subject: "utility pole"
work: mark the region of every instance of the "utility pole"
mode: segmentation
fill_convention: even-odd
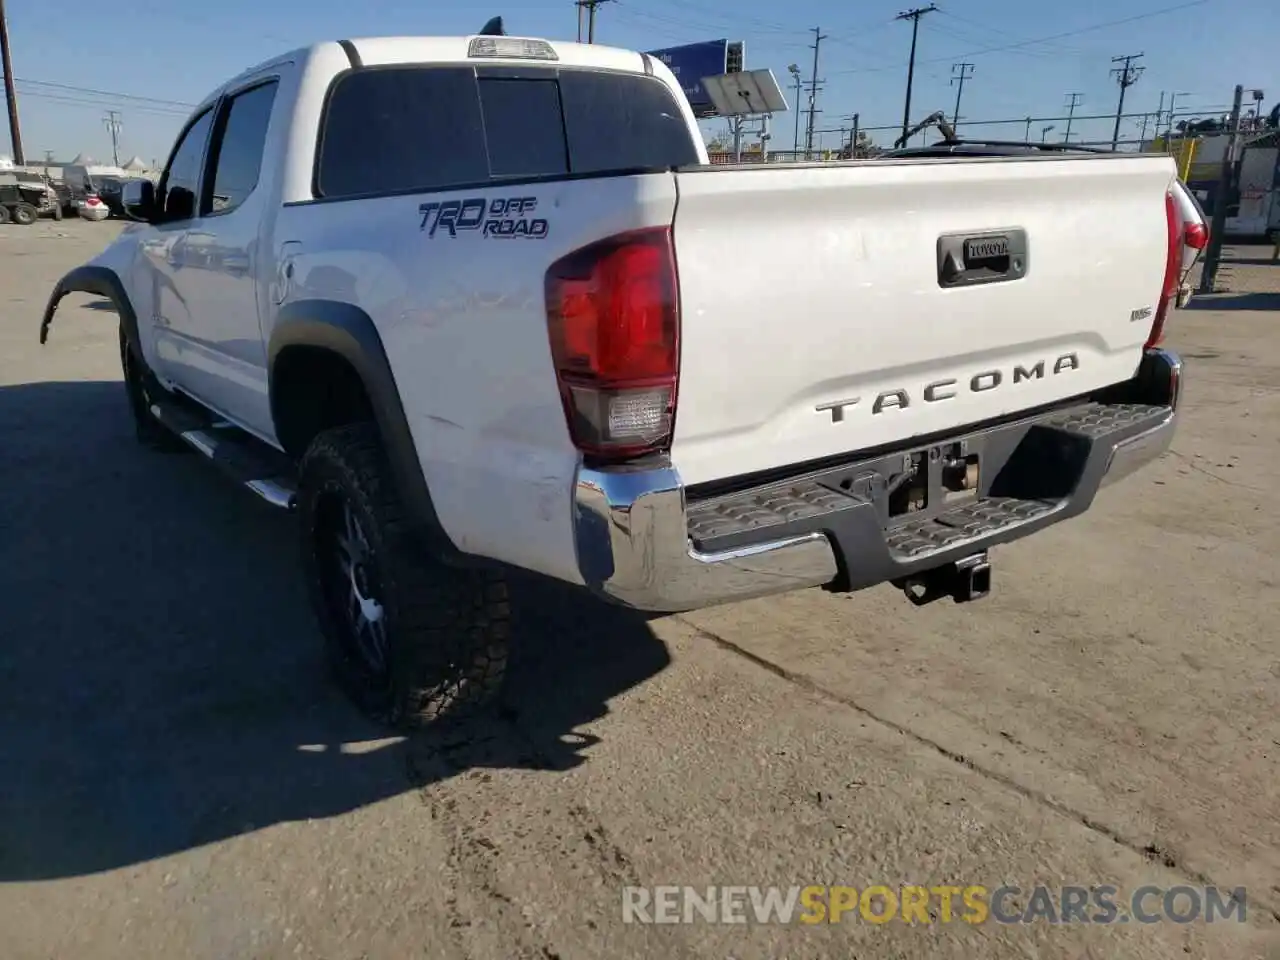
[[[109,110],[103,120],[104,125],[108,128],[111,136],[112,148],[113,165],[119,167],[119,135],[122,128],[122,123],[119,112],[114,110]]]
[[[16,93],[14,82],[4,0],[0,0],[0,66],[3,70],[5,93],[14,164],[20,166],[25,165],[25,159],[21,138]]]
[[[860,113],[855,113],[852,117],[852,129],[850,139],[850,159],[855,159],[859,133]]]
[[[809,84],[809,113],[806,137],[806,159],[810,158],[813,147],[815,115],[819,112],[816,107],[817,94],[823,81],[819,81],[817,76],[820,44],[828,36],[821,33],[820,27],[811,28],[815,34],[815,41],[812,46],[814,53],[812,72]]]
[[[910,51],[902,129],[902,137],[905,142],[910,124],[910,115],[914,67],[917,45],[919,19],[928,12],[934,12],[938,9],[934,3],[929,6],[925,8],[914,8],[897,15],[896,20],[911,20],[913,24],[912,31],[912,39]]]
[[[1145,68],[1140,66],[1136,68],[1132,65],[1134,61],[1143,57],[1144,53],[1112,57],[1112,63],[1124,63],[1123,67],[1114,68],[1110,72],[1116,77],[1120,87],[1119,99],[1113,132],[1112,151],[1117,150],[1124,103],[1127,88],[1135,83]]]
[[[952,64],[952,74],[951,83],[957,86],[957,93],[953,115],[952,125],[955,129],[958,125],[959,111],[964,82],[972,76],[974,65],[970,63]],[[958,67],[959,73],[955,73]]]
[[[1025,129],[1024,140],[1028,143],[1030,143],[1030,131],[1033,118],[1029,116],[1025,118]]]
[[[579,15],[579,28],[578,39],[581,43],[581,31],[582,10],[586,8],[588,21],[587,43],[594,44],[594,32],[597,7],[603,3],[610,2],[612,0],[575,0]]]
[[[1236,160],[1239,151],[1240,119],[1243,97],[1243,85],[1236,85],[1230,119],[1230,139],[1224,154],[1215,198],[1207,250],[1197,293],[1206,294],[1214,292],[1216,277],[1221,256],[1228,203],[1235,187]]]
[[[1070,141],[1071,129],[1073,118],[1075,108],[1082,102],[1083,95],[1080,93],[1073,92],[1069,94],[1069,101],[1067,105],[1069,110],[1063,141],[1065,143]]]

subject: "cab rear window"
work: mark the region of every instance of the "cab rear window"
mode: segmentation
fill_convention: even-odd
[[[337,80],[329,95],[321,125],[315,181],[315,196],[331,199],[385,193],[422,192],[506,181],[670,168],[698,162],[696,146],[674,97],[662,81],[642,75],[548,68],[406,67],[356,69]]]

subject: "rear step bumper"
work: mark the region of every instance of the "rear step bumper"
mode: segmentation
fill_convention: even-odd
[[[1175,431],[1183,361],[1171,351],[1155,349],[1145,353],[1137,377],[1088,402],[1006,424],[966,432],[907,451],[874,457],[717,497],[689,503],[678,473],[671,466],[610,470],[579,469],[576,487],[576,542],[580,572],[589,588],[612,601],[641,610],[677,612],[816,586],[853,591],[953,564],[1086,511],[1099,488],[1126,476],[1167,451]],[[889,491],[914,454],[928,503],[918,511],[889,516]],[[979,480],[975,490],[957,500],[940,486],[941,456],[976,456]]]

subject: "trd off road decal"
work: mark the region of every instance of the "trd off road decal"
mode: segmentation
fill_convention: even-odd
[[[499,239],[544,239],[548,234],[548,220],[528,216],[537,209],[538,201],[537,197],[519,197],[492,199],[474,197],[464,199],[422,203],[419,207],[421,218],[420,229],[430,237],[435,237],[438,231],[446,231],[450,237],[457,237],[459,232],[481,230],[481,237]]]

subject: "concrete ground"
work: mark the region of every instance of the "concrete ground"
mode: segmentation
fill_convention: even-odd
[[[977,605],[913,607],[888,587],[845,598],[814,591],[649,622],[542,586],[519,595],[527,626],[502,715],[460,733],[399,740],[367,725],[328,683],[295,568],[293,526],[189,457],[167,457],[135,448],[119,382],[115,318],[84,297],[62,311],[48,346],[37,345],[38,318],[51,283],[113,236],[116,225],[70,222],[0,230],[0,958],[51,958],[562,958],[701,957],[1280,958],[1280,516],[1271,497],[1280,459],[1280,265],[1239,263],[1221,278],[1228,289],[1175,315],[1170,340],[1189,360],[1185,415],[1171,454],[1102,496],[1086,516],[995,552],[995,593]],[[976,925],[957,922],[872,924],[850,912],[841,924],[624,924],[625,885],[902,885],[1117,885],[1123,899],[1142,884],[1247,887],[1246,922]],[[1237,262],[1265,256],[1258,248],[1230,250]]]

